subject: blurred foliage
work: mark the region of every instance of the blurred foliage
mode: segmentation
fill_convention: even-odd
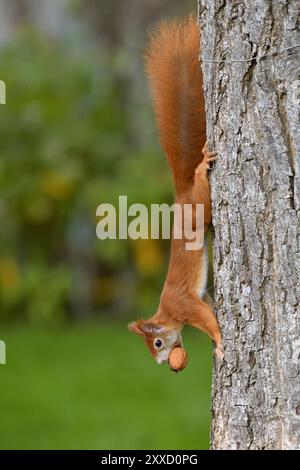
[[[106,2],[95,0],[45,0],[38,2],[11,0],[0,5],[0,14],[11,22],[6,43],[0,42],[1,78],[7,85],[7,104],[0,107],[0,307],[1,339],[7,343],[7,365],[1,366],[0,449],[92,449],[187,449],[208,447],[210,368],[211,344],[209,338],[187,328],[184,341],[190,357],[188,368],[178,375],[172,374],[166,365],[159,367],[145,349],[140,339],[129,334],[124,326],[126,320],[153,314],[157,306],[167,267],[170,241],[166,240],[97,240],[97,205],[110,202],[117,207],[119,195],[128,195],[128,203],[173,203],[173,193],[170,173],[156,137],[150,97],[146,95],[146,81],[143,77],[142,55],[148,27],[158,19],[195,7],[194,0],[171,1],[137,0]],[[77,327],[66,323],[75,319],[92,317],[121,320],[121,324],[103,321]],[[11,329],[3,323],[14,323]],[[22,322],[31,326],[17,325]]]
[[[132,137],[131,116],[134,112],[127,100],[128,84],[116,70],[122,51],[108,53],[91,45],[69,40],[47,39],[36,31],[28,30],[21,33],[0,52],[0,62],[5,65],[1,72],[1,79],[7,83],[7,105],[0,107],[0,130],[1,152],[0,167],[1,215],[0,276],[0,320],[22,319],[34,323],[57,323],[72,317],[107,312],[116,315],[121,312],[139,312],[142,317],[152,313],[156,306],[164,275],[168,243],[156,240],[144,241],[111,240],[101,241],[96,238],[96,207],[103,202],[118,204],[119,195],[128,194],[128,203],[172,202],[171,178],[157,143],[149,143],[141,148]],[[144,111],[144,125],[153,129],[153,119],[148,107]]]

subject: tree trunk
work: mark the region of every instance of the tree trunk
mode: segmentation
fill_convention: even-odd
[[[202,49],[201,54],[206,104],[208,138],[211,144],[218,152],[218,159],[211,174],[213,208],[215,300],[217,315],[222,329],[225,360],[223,364],[215,363],[213,376],[211,442],[212,449],[300,449],[300,320],[299,316],[300,232],[299,216],[300,198],[300,181],[299,177],[300,155],[299,115],[300,111],[300,47],[272,55],[272,53],[300,43],[299,20],[299,2],[290,0],[221,1],[199,0],[199,16],[202,33]],[[246,59],[258,55],[269,54],[259,60],[232,62],[237,59]],[[209,59],[228,61],[219,63],[205,62]]]

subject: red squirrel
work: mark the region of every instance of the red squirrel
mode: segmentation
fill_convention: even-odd
[[[216,159],[216,152],[210,152],[206,143],[205,122],[205,107],[202,89],[202,75],[198,58],[199,52],[199,30],[195,17],[191,16],[185,19],[160,22],[152,34],[146,54],[146,68],[153,94],[154,106],[161,142],[173,174],[176,204],[204,204],[204,230],[206,235],[211,221],[211,204],[208,171],[212,162]],[[209,297],[205,292],[207,277],[207,257],[205,245],[202,249],[189,251],[185,249],[186,238],[176,239],[172,236],[169,268],[156,313],[151,318],[130,323],[127,328],[143,338],[150,352],[159,364],[168,360],[170,353],[174,347],[182,346],[181,330],[186,323],[206,332],[214,342],[216,356],[222,360],[224,356],[220,330]]]

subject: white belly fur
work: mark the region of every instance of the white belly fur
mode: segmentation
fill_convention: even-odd
[[[203,257],[201,261],[202,266],[199,267],[199,278],[198,283],[197,292],[200,298],[203,298],[204,294],[205,294],[207,282],[208,266],[207,244],[205,240],[205,242],[203,252]]]

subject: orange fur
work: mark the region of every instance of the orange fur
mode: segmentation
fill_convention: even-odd
[[[165,151],[174,176],[176,202],[180,204],[204,204],[204,229],[206,235],[211,221],[211,205],[208,172],[211,163],[215,158],[215,152],[209,152],[207,144],[205,146],[205,122],[204,99],[202,91],[202,77],[198,60],[199,50],[199,33],[195,17],[191,16],[184,20],[172,22],[161,22],[151,37],[146,56],[146,66],[153,92],[155,111],[162,145]],[[150,319],[133,322],[128,326],[131,331],[143,337],[150,352],[159,363],[166,360],[170,352],[175,346],[182,345],[180,331],[185,324],[189,324],[207,333],[216,344],[216,353],[219,358],[223,357],[220,329],[210,303],[206,297],[200,298],[198,294],[199,281],[205,270],[204,249],[188,251],[185,247],[187,241],[183,234],[182,240],[172,238],[169,268],[157,311]],[[158,339],[163,345],[159,348],[155,347]],[[195,213],[193,211],[193,226],[196,226]]]
[[[146,69],[153,93],[154,105],[160,136],[161,143],[167,155],[168,160],[173,172],[176,188],[180,192],[193,182],[194,171],[198,164],[205,141],[205,108],[202,90],[202,75],[198,59],[200,46],[199,31],[195,17],[191,15],[184,20],[160,22],[151,36],[146,55]]]

